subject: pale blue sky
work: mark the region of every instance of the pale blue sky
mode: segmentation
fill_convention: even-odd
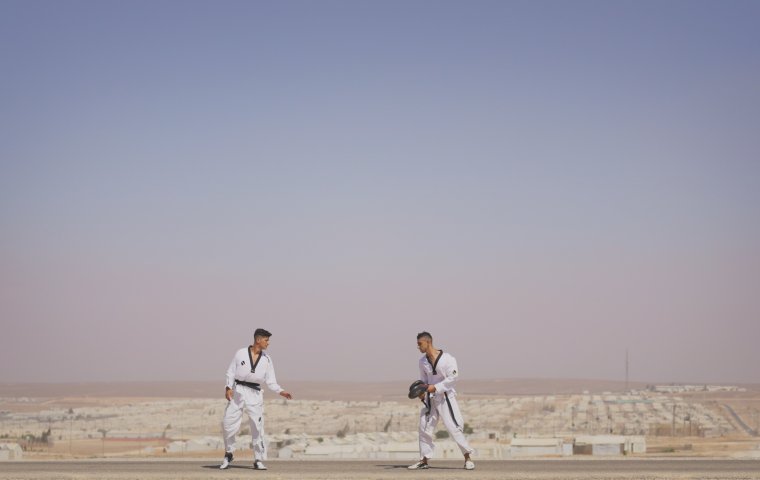
[[[758,2],[182,2],[0,1],[0,365],[0,381],[220,379],[235,349],[248,343],[256,326],[274,331],[271,350],[281,379],[389,380],[416,376],[415,333],[430,329],[442,347],[457,356],[464,376],[623,378],[625,346],[631,350],[631,378],[646,381],[760,381],[760,43]]]

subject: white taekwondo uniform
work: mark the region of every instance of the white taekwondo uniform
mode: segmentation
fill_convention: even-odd
[[[260,384],[265,383],[270,390],[278,394],[285,390],[277,384],[274,368],[271,357],[262,350],[259,357],[254,361],[248,346],[237,351],[227,370],[226,377],[226,386],[233,390],[233,397],[227,404],[222,423],[223,433],[226,452],[231,453],[235,450],[235,436],[240,428],[244,408],[249,418],[253,449],[257,460],[267,460],[267,451],[264,436],[263,407],[263,392],[259,389],[253,388],[240,383]]]
[[[435,393],[425,394],[425,406],[421,409],[419,425],[419,444],[421,457],[428,458],[433,458],[435,448],[433,440],[436,427],[439,419],[443,420],[444,425],[452,438],[457,444],[463,454],[473,452],[463,433],[463,419],[456,398],[456,393],[454,385],[458,377],[458,369],[456,360],[451,354],[445,353],[442,349],[432,365],[425,354],[419,360],[420,378],[425,384],[435,385]]]

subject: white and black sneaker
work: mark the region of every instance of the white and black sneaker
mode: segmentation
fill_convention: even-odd
[[[421,460],[420,461],[414,464],[407,467],[407,468],[411,470],[424,469],[430,469],[429,465],[425,462]]]
[[[464,469],[469,470],[473,470],[475,469],[475,465],[473,461],[468,459],[469,460],[466,460],[464,465]]]
[[[230,465],[233,460],[233,454],[230,452],[226,452],[223,461],[220,466],[219,468],[221,469],[225,469],[229,468]]]
[[[253,461],[253,469],[256,470],[267,470],[267,468],[264,464],[264,463],[257,459]]]

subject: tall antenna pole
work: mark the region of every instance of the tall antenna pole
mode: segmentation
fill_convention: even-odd
[[[625,391],[628,392],[629,390],[629,359],[628,350],[626,347],[625,364]]]

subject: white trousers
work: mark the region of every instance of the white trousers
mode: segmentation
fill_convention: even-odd
[[[235,385],[233,397],[227,404],[222,422],[223,435],[226,452],[232,453],[235,449],[235,437],[240,428],[244,409],[249,418],[253,450],[256,459],[267,460],[267,450],[264,435],[263,402],[262,392],[240,385]]]
[[[463,428],[464,422],[454,394],[445,395],[441,393],[430,397],[431,404],[429,410],[427,405],[422,408],[420,413],[419,432],[419,445],[421,457],[428,458],[433,458],[435,453],[434,438],[435,430],[439,420],[442,420],[451,437],[459,447],[462,453],[464,454],[473,452],[463,433]]]

